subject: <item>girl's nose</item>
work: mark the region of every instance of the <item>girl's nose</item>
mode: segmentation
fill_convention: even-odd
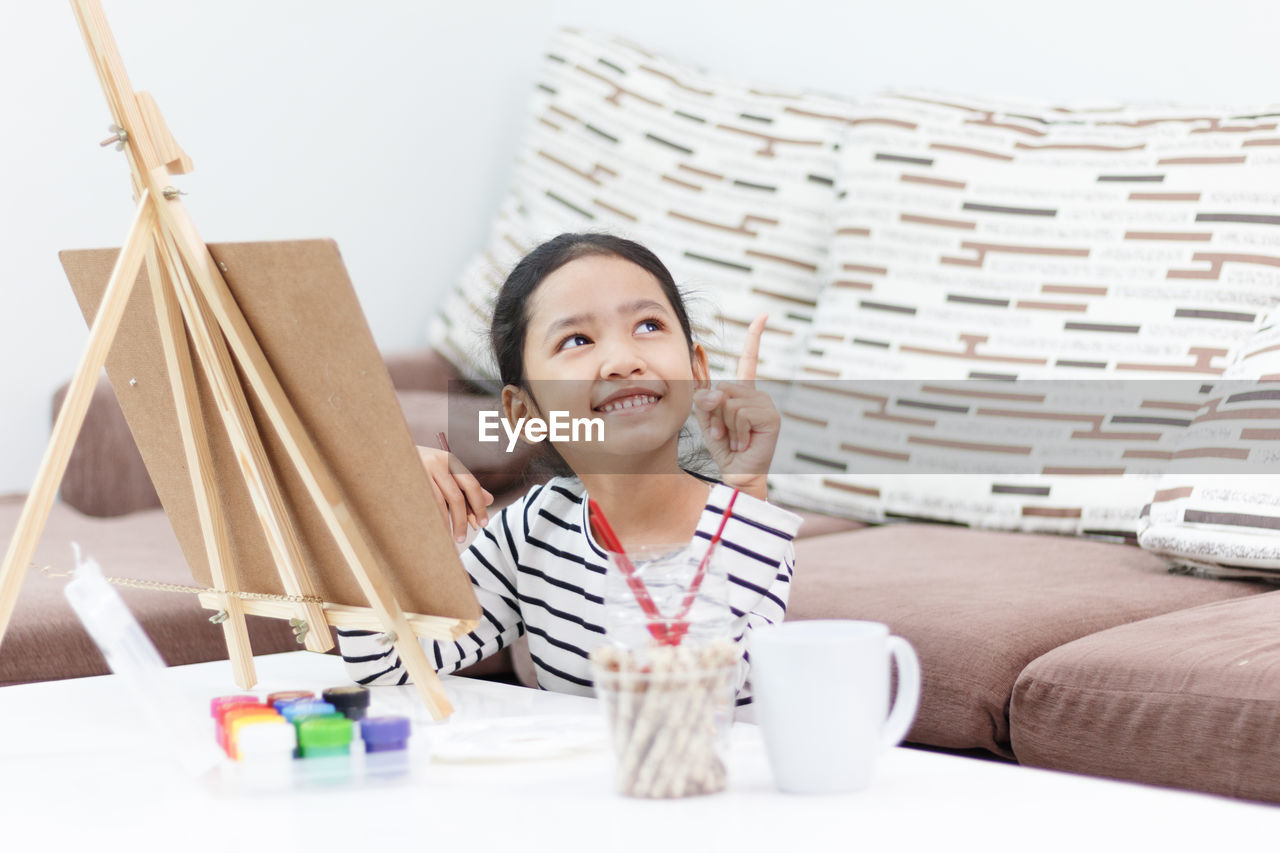
[[[615,378],[632,376],[644,372],[646,366],[640,355],[634,348],[624,345],[617,345],[609,348],[600,364],[600,373],[602,378]]]

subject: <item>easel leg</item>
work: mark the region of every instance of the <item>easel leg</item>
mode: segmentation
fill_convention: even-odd
[[[433,720],[439,721],[448,717],[452,712],[453,708],[437,672],[431,664],[417,636],[411,634],[405,639],[396,641],[394,645],[402,663],[410,675]]]
[[[194,370],[180,311],[173,290],[172,277],[161,259],[158,234],[147,254],[148,274],[186,461],[194,489],[194,499],[212,579],[219,589],[234,591],[239,588],[213,470],[208,438],[201,415]],[[249,690],[257,683],[242,600],[228,595],[221,603],[228,617],[221,623],[227,645],[235,682],[241,689]]]
[[[148,192],[140,195],[137,212],[126,241],[118,257],[93,324],[87,345],[56,422],[35,482],[25,504],[0,572],[0,639],[2,643],[22,583],[51,510],[54,499],[85,416],[99,375],[122,317],[156,223],[156,215]]]
[[[191,334],[199,362],[212,389],[269,547],[286,591],[292,595],[313,594],[297,534],[290,520],[282,493],[258,432],[243,388],[239,385],[233,362],[225,341],[191,281],[172,234],[167,232],[167,221],[162,216],[163,247],[179,304]],[[332,648],[333,643],[321,605],[315,603],[297,604],[298,612],[308,626],[304,641],[307,650],[322,652]]]

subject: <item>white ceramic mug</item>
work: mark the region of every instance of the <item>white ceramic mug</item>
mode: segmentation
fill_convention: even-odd
[[[920,661],[907,640],[891,635],[886,624],[846,620],[793,621],[751,629],[748,640],[755,711],[779,790],[795,793],[829,793],[858,790],[869,786],[878,755],[903,740],[915,717],[920,697]],[[897,696],[889,711],[890,658],[896,662],[898,674]]]

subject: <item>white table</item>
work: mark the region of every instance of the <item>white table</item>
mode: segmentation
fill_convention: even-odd
[[[1200,795],[1098,780],[910,749],[895,749],[885,756],[872,789],[851,795],[812,797],[783,795],[775,792],[757,729],[741,723],[734,728],[727,793],[672,801],[637,801],[611,793],[610,754],[602,747],[550,758],[509,761],[430,761],[424,744],[490,718],[555,715],[590,729],[603,726],[593,700],[462,678],[444,679],[457,711],[445,728],[415,726],[414,777],[398,784],[313,788],[253,795],[184,773],[156,732],[117,677],[107,676],[0,688],[0,831],[5,849],[80,850],[210,850],[252,844],[255,850],[383,850],[463,849],[645,851],[783,850],[936,851],[961,849],[1040,851],[1277,849],[1280,845],[1280,809]],[[257,658],[259,696],[279,689],[316,689],[347,683],[339,658],[298,652]],[[213,696],[236,692],[226,661],[169,669],[171,682],[199,715]],[[374,707],[393,712],[410,707],[410,688],[374,688]],[[9,846],[20,838],[40,846]]]

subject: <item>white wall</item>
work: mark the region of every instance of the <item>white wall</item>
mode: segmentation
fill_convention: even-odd
[[[174,135],[196,162],[196,173],[174,181],[189,193],[186,204],[208,242],[330,236],[338,240],[379,345],[388,350],[421,345],[423,324],[443,289],[485,237],[517,144],[533,72],[551,29],[563,23],[618,32],[652,49],[770,85],[807,87],[851,95],[902,85],[1067,100],[1114,98],[1231,103],[1280,102],[1280,66],[1274,42],[1280,15],[1273,0],[1164,0],[1078,0],[1069,6],[1018,0],[839,2],[832,0],[502,0],[498,2],[387,0],[102,0],[135,87],[155,95]],[[110,118],[67,2],[4,0],[0,13],[0,452],[0,493],[29,488],[48,437],[48,397],[73,372],[87,335],[55,256],[61,248],[120,245],[132,214],[124,156],[98,146]]]

